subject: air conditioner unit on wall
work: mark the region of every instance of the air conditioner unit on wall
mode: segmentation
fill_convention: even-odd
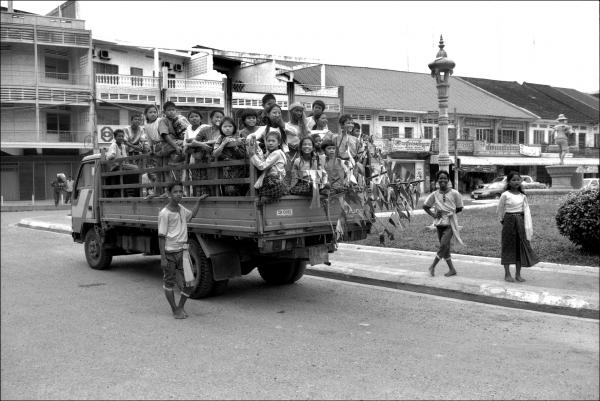
[[[170,70],[171,70],[171,66],[170,62],[166,61],[163,61],[161,65],[161,67],[166,67]]]
[[[98,54],[100,59],[102,59],[106,60],[110,59],[110,56],[108,50],[100,50]]]
[[[178,72],[182,72],[183,70],[183,65],[181,64],[174,64],[173,69],[173,71]]]

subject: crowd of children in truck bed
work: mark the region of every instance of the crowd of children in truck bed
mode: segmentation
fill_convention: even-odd
[[[146,187],[143,194],[146,198],[167,195],[153,185],[157,182],[187,181],[206,182],[211,185],[185,185],[185,195],[242,196],[249,194],[249,184],[212,185],[210,180],[222,178],[246,178],[251,165],[262,171],[253,186],[261,197],[275,199],[287,194],[312,196],[318,198],[318,194],[341,193],[351,185],[363,186],[369,175],[369,158],[374,150],[369,136],[360,136],[360,125],[354,122],[351,116],[346,114],[339,117],[340,133],[333,133],[329,130],[324,101],[316,100],[312,105],[312,113],[307,117],[303,105],[294,102],[289,108],[289,122],[283,122],[281,107],[276,103],[275,95],[267,94],[262,98],[263,110],[244,109],[238,116],[242,129],[238,129],[234,118],[227,116],[220,110],[210,112],[210,124],[202,124],[202,115],[195,109],[187,113],[187,118],[179,114],[174,103],[166,102],[163,107],[164,116],[160,118],[158,108],[154,105],[146,107],[143,115],[133,115],[129,129],[113,131],[114,139],[106,153],[107,160],[142,154],[150,155],[148,167],[167,167],[187,164],[189,168],[172,170],[168,173],[151,173],[142,175],[142,182]],[[208,168],[213,161],[246,160],[250,162],[215,168]],[[198,164],[203,164],[202,168],[193,168]]]

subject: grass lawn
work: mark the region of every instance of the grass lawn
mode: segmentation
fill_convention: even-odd
[[[583,253],[565,237],[559,234],[555,221],[555,216],[559,205],[559,201],[536,198],[531,203],[531,208],[534,232],[531,244],[541,261],[564,264],[598,266],[599,260],[597,255]],[[453,240],[452,252],[459,254],[477,255],[489,257],[500,257],[500,244],[501,226],[496,217],[496,206],[480,209],[466,209],[458,215],[459,225],[463,227],[461,231],[461,236],[466,246],[460,245]],[[406,230],[393,232],[395,238],[392,242],[386,237],[385,247],[431,251],[438,251],[437,232],[426,227],[432,223],[432,218],[426,214],[422,215],[411,216],[411,221]],[[363,240],[354,243],[375,246],[379,246],[379,232],[381,225],[374,225],[373,233]],[[473,203],[465,202],[465,206]],[[419,206],[423,205],[421,200]]]

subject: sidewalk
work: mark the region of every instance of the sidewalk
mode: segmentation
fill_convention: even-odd
[[[33,204],[32,201],[4,201],[0,207],[0,212],[19,212],[24,211],[47,210],[71,210],[71,204],[66,204],[60,203],[56,207],[53,200],[36,200]]]
[[[517,308],[599,319],[599,267],[564,265],[542,262],[532,268],[523,268],[522,275],[527,281],[523,283],[508,283],[503,280],[504,272],[498,258],[453,254],[453,261],[459,275],[447,278],[444,274],[448,268],[443,260],[437,265],[435,277],[430,277],[427,269],[434,257],[434,252],[368,246],[343,243],[338,246],[338,251],[330,255],[331,266],[317,265],[308,268],[305,274],[435,295]],[[58,214],[22,219],[18,226],[67,234],[71,234],[70,217],[65,214]],[[514,266],[510,269],[514,272]]]

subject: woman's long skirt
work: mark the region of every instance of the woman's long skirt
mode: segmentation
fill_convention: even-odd
[[[526,237],[524,222],[524,217],[522,213],[505,213],[503,222],[501,238],[501,264],[503,265],[520,263],[522,267],[529,267],[537,264],[539,260]]]

